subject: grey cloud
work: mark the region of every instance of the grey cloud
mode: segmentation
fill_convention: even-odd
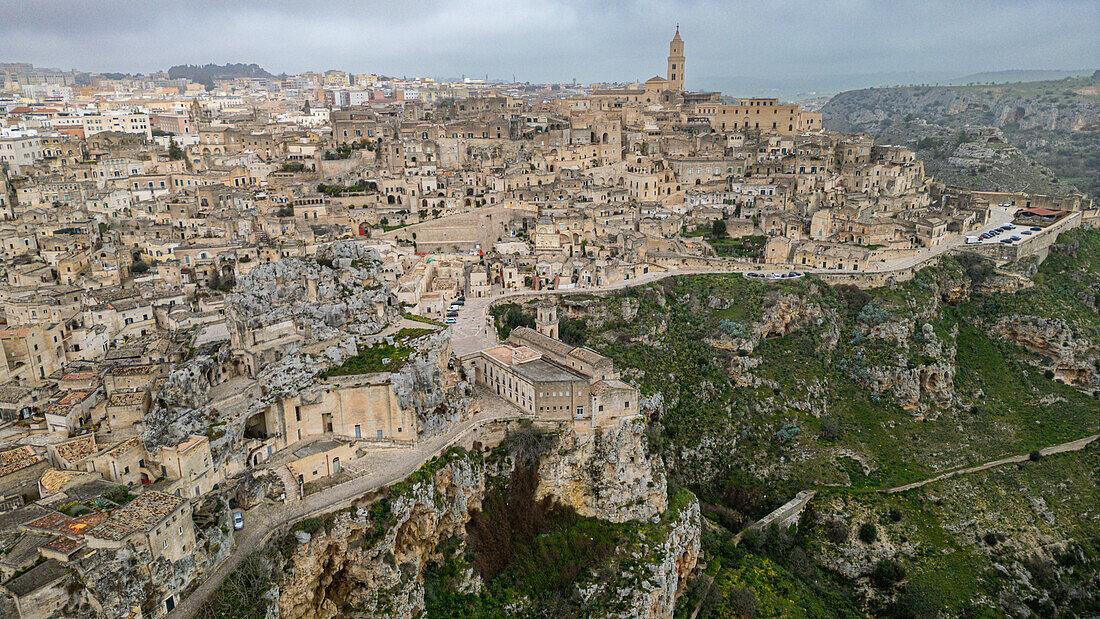
[[[1100,65],[1100,4],[1092,0],[923,0],[838,0],[829,2],[755,1],[648,2],[625,0],[415,0],[309,3],[281,1],[100,2],[51,0],[0,4],[0,59],[87,70],[145,72],[187,62],[256,62],[274,72],[337,69],[400,75],[486,75],[536,81],[643,79],[663,71],[668,42],[677,21],[687,45],[688,87],[705,88],[730,77],[770,80],[809,80],[828,75],[925,74],[961,75],[978,71],[1024,68],[1083,69]]]

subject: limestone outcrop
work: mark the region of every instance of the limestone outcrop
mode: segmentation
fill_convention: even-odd
[[[612,584],[578,586],[580,596],[586,600],[602,599],[605,603],[600,606],[627,609],[610,612],[605,616],[626,619],[670,619],[674,614],[676,603],[699,559],[701,532],[701,515],[698,501],[686,492],[667,511],[661,519],[663,538],[651,539],[647,536],[631,553],[630,558],[636,560],[627,566],[620,562],[619,567],[623,571]],[[621,586],[625,582],[635,582],[635,586]]]
[[[659,456],[647,454],[644,419],[634,418],[607,429],[600,428],[581,434],[569,429],[559,440],[559,449],[551,451],[540,464],[537,497],[552,496],[559,502],[575,509],[579,514],[613,522],[640,521],[652,519],[665,511],[667,504],[665,472]]]
[[[990,334],[1025,349],[1040,358],[1034,361],[1039,367],[1052,371],[1055,379],[1062,379],[1065,383],[1085,386],[1100,384],[1100,375],[1097,371],[1095,351],[1087,339],[1077,337],[1070,325],[1064,319],[1022,315],[1013,315],[1001,318],[990,327]]]
[[[241,277],[234,291],[227,299],[227,307],[232,323],[231,328],[261,329],[291,319],[307,341],[324,341],[341,337],[346,333],[365,335],[377,332],[398,314],[398,305],[387,288],[379,283],[379,261],[376,253],[350,241],[338,241],[321,249],[315,259],[289,258],[257,266]]]
[[[408,490],[392,500],[342,511],[325,519],[324,526],[311,532],[300,531],[297,547],[290,558],[290,567],[279,582],[279,615],[286,618],[328,618],[342,616],[347,608],[353,608],[367,617],[415,617],[424,607],[423,570],[443,541],[454,536],[462,537],[471,512],[480,508],[485,489],[486,473],[484,464],[471,458],[455,458],[432,474],[411,484]]]
[[[357,616],[410,618],[419,616],[426,608],[424,585],[428,564],[464,554],[470,519],[480,510],[488,489],[509,478],[515,465],[511,456],[487,458],[456,450],[423,468],[389,492],[389,497],[371,501],[369,497],[353,507],[299,524],[282,543],[288,560],[275,587],[279,616],[296,619],[326,619],[353,613]],[[545,457],[538,470],[560,478],[590,464],[607,467],[604,473],[628,475],[624,483],[598,480],[586,491],[573,484],[574,494],[552,497],[557,501],[587,510],[592,516],[618,522],[636,522],[638,526],[615,551],[616,578],[608,579],[593,571],[582,575],[574,585],[577,597],[607,611],[604,616],[669,618],[699,558],[701,530],[700,506],[694,496],[682,489],[672,501],[666,496],[664,478],[654,458],[628,466],[631,453],[643,453],[644,425],[633,422],[599,440],[567,435],[557,447],[558,455]],[[481,576],[470,566],[462,563],[454,587],[477,595],[482,589]],[[507,614],[528,608],[531,602],[521,599],[501,611]],[[539,488],[552,481],[540,478]]]

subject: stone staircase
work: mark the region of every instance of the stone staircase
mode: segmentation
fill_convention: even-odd
[[[298,502],[301,498],[299,485],[295,476],[287,465],[274,466],[274,470],[282,482],[284,487],[285,497],[285,502],[288,503]]]

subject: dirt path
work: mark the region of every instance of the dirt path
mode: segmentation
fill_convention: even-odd
[[[928,484],[958,476],[982,471],[1007,464],[1023,462],[1030,458],[1030,454],[1023,454],[996,460],[972,467],[950,471],[925,480],[891,488],[880,490],[881,493],[892,494],[918,488]],[[1100,438],[1099,434],[1052,446],[1045,447],[1037,451],[1043,456],[1082,450],[1090,443]]]

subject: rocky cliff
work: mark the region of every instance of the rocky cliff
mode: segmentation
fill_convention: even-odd
[[[288,560],[277,585],[279,615],[291,618],[327,618],[352,614],[369,617],[415,617],[427,609],[426,580],[438,594],[438,572],[450,573],[445,585],[459,595],[485,596],[482,574],[470,563],[471,520],[479,516],[488,495],[516,483],[516,459],[497,450],[492,458],[454,449],[391,489],[387,496],[373,501],[368,497],[354,507],[296,525],[294,532],[281,543]],[[699,557],[701,523],[698,503],[690,493],[681,490],[672,502],[665,496],[665,481],[657,460],[644,456],[644,425],[637,421],[597,438],[568,432],[539,466],[537,505],[545,505],[544,498],[578,510],[579,517],[597,517],[607,522],[600,527],[614,527],[617,542],[609,556],[598,557],[604,568],[593,566],[579,574],[573,586],[573,602],[596,616],[669,618]],[[494,607],[500,614],[524,614],[536,603],[525,593],[512,600],[509,608]],[[508,561],[539,561],[538,557],[514,556]],[[508,502],[523,501],[514,487]],[[642,458],[631,465],[636,453]]]
[[[1024,315],[1012,315],[999,318],[990,328],[990,334],[1021,347],[1037,357],[1032,361],[1040,367],[1053,373],[1053,377],[1067,383],[1081,386],[1100,385],[1100,374],[1098,370],[1100,357],[1093,348],[1088,340],[1077,336],[1071,326],[1064,319]]]
[[[471,512],[479,509],[485,492],[486,470],[484,462],[472,457],[456,457],[435,470],[427,469],[393,498],[329,515],[319,528],[296,531],[297,547],[290,557],[289,568],[279,583],[279,609],[281,618],[325,618],[341,616],[349,611],[377,617],[415,617],[424,607],[423,570],[443,541],[454,536],[462,536]]]
[[[540,462],[537,498],[548,496],[575,509],[579,514],[611,522],[642,521],[656,517],[667,509],[666,481],[663,464],[659,456],[646,454],[645,421],[639,417],[608,428],[596,428],[590,432],[579,433],[570,429],[560,436],[558,450],[553,450]]]

